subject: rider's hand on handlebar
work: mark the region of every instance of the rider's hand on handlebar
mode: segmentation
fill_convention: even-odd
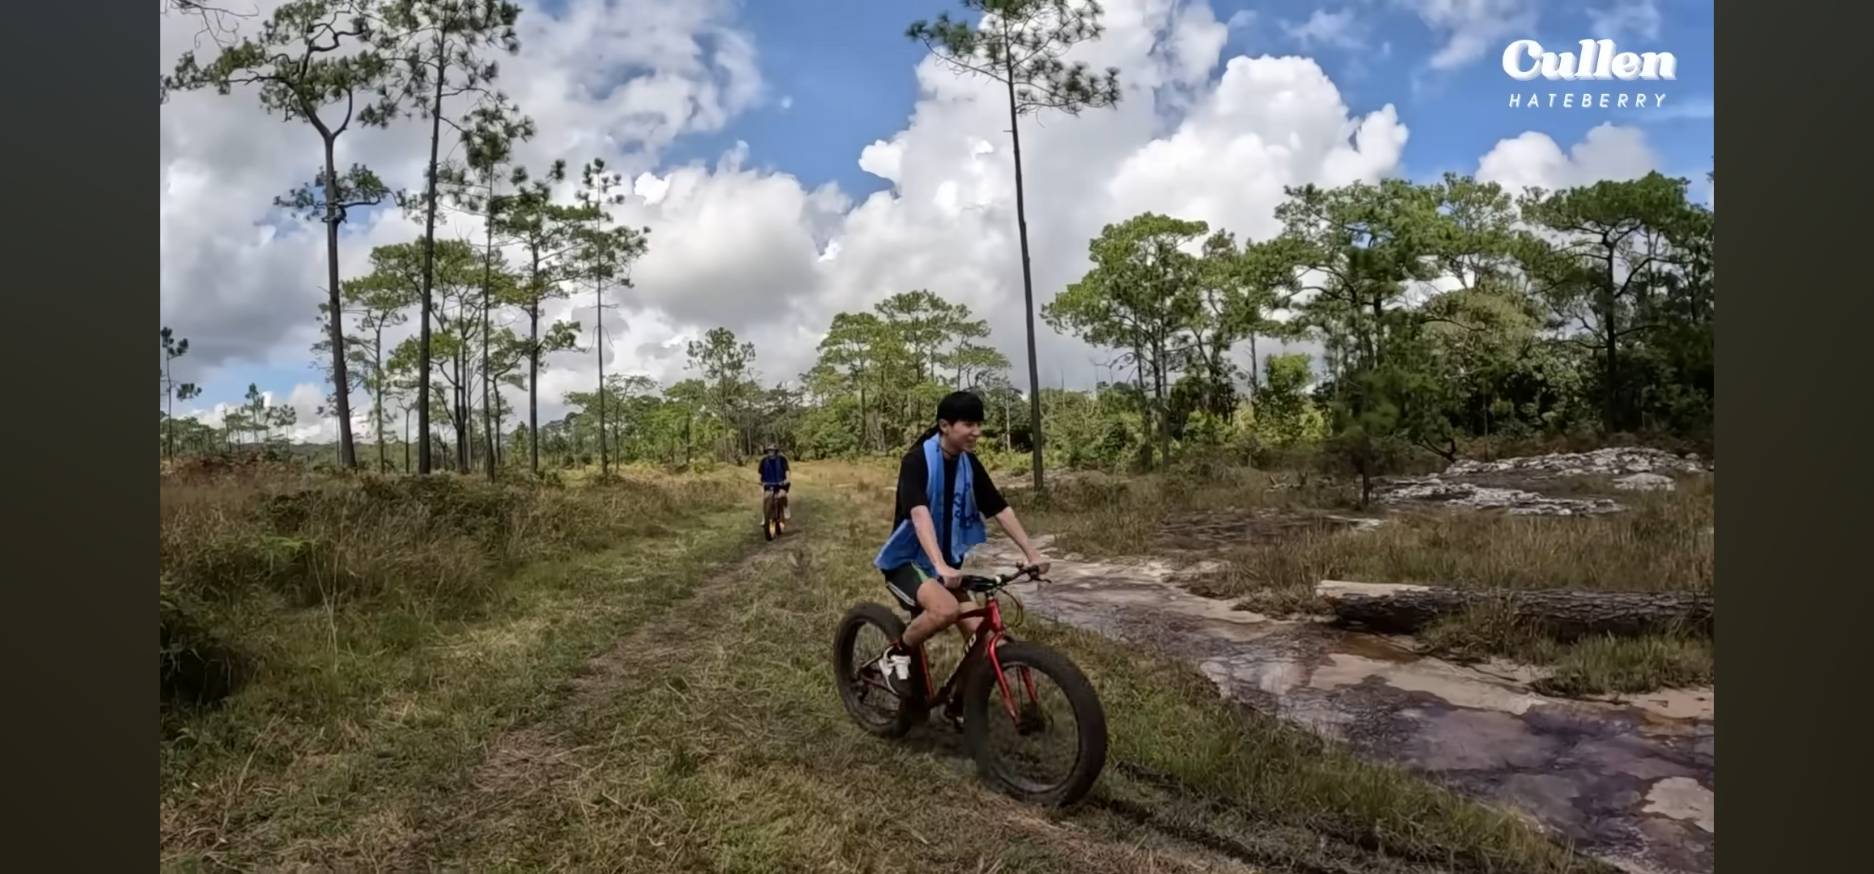
[[[938,581],[948,589],[956,590],[962,587],[962,576],[961,572],[946,565],[936,567]]]
[[[1034,577],[1038,577],[1046,575],[1051,567],[1051,563],[1040,555],[1031,553],[1027,558],[1028,566],[1027,571]]]

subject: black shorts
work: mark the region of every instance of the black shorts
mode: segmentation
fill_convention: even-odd
[[[907,564],[891,570],[882,571],[888,589],[903,607],[914,614],[921,613],[923,608],[917,603],[917,592],[926,581],[935,581],[935,578],[925,576],[915,564]],[[973,604],[967,592],[961,589],[951,591],[960,604]]]
[[[791,481],[784,481],[780,483],[764,483],[763,486],[764,493],[771,492],[784,492],[789,490],[791,485]]]

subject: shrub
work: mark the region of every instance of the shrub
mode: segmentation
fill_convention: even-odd
[[[215,704],[235,691],[247,675],[248,659],[211,631],[198,616],[200,609],[186,594],[176,591],[165,578],[159,584],[159,706],[165,713]]]

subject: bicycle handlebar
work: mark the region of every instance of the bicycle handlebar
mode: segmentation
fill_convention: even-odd
[[[963,575],[962,580],[962,588],[969,591],[988,593],[999,589],[1025,576],[1036,580],[1040,579],[1038,566],[1025,566],[1009,574],[1000,574],[993,578],[974,575]]]

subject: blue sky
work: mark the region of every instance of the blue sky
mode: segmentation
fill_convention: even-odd
[[[1501,40],[1476,61],[1443,75],[1425,73],[1426,62],[1440,48],[1440,40],[1416,14],[1384,0],[1326,4],[1296,0],[1212,0],[1219,21],[1245,13],[1255,16],[1246,26],[1233,28],[1222,56],[1304,54],[1314,58],[1340,88],[1353,113],[1362,114],[1392,103],[1412,132],[1404,157],[1404,171],[1414,178],[1432,178],[1448,170],[1469,173],[1496,142],[1534,128],[1567,147],[1601,122],[1642,123],[1669,171],[1697,180],[1712,165],[1713,125],[1709,116],[1587,110],[1514,110],[1505,106],[1514,84],[1500,70]],[[888,184],[858,168],[856,157],[863,146],[900,130],[917,97],[914,69],[924,50],[902,36],[908,23],[959,6],[940,0],[745,0],[742,17],[757,38],[763,74],[776,97],[791,97],[791,106],[764,105],[718,133],[687,138],[672,153],[673,160],[710,160],[739,140],[749,143],[751,163],[792,173],[810,187],[832,180],[857,199]],[[1666,94],[1671,107],[1709,106],[1713,91],[1712,5],[1708,2],[1657,0],[1661,24],[1657,40],[1630,34],[1616,40],[1624,51],[1674,51],[1679,63],[1677,81],[1649,83],[1647,90]],[[1590,8],[1606,8],[1591,0],[1588,5],[1549,3],[1531,37],[1555,51],[1571,51],[1578,40],[1593,37]],[[1361,32],[1359,47],[1303,43],[1285,25],[1302,26],[1316,10],[1351,13]],[[1618,90],[1627,83],[1597,83],[1588,90]]]
[[[1391,103],[1410,133],[1395,173],[1427,180],[1447,171],[1476,172],[1479,159],[1500,142],[1536,130],[1568,150],[1592,128],[1608,122],[1639,127],[1663,171],[1692,179],[1697,197],[1713,157],[1712,7],[1708,0],[1588,0],[1587,6],[1531,0],[1348,0],[1341,2],[1210,0],[1216,19],[1233,23],[1212,81],[1235,55],[1305,55],[1323,67],[1355,119]],[[712,162],[739,142],[747,144],[747,166],[792,175],[807,189],[833,182],[856,203],[891,184],[859,168],[861,149],[904,131],[919,96],[915,69],[924,51],[902,35],[909,21],[960,7],[954,0],[730,0],[735,7],[727,25],[752,39],[764,96],[716,130],[684,133],[662,151],[662,167]],[[296,386],[319,382],[302,335],[314,320],[315,281],[294,266],[285,286],[265,291],[275,333],[296,322],[301,333],[220,367],[187,369],[206,376],[201,406],[238,401],[251,381],[281,397]],[[1572,51],[1580,38],[1614,37],[1624,51],[1673,51],[1679,64],[1676,82],[1564,84],[1513,82],[1501,71],[1499,57],[1509,39],[1532,37],[1553,51]],[[1488,35],[1475,58],[1446,71],[1432,70],[1430,62],[1450,40],[1450,29],[1433,29],[1417,10],[1512,9],[1539,6],[1537,27]],[[1667,112],[1507,107],[1511,92],[1664,92]],[[266,175],[267,197],[296,185],[310,163],[295,153],[276,179]],[[233,234],[214,232],[217,245],[238,235],[238,222],[278,222],[281,216],[228,214]],[[1608,12],[1623,10],[1641,26],[1605,33]],[[232,283],[241,270],[212,262],[203,278]],[[375,216],[358,215],[346,236],[364,238]],[[200,322],[181,331],[212,344],[217,333]],[[165,283],[164,297],[187,295],[198,282]],[[237,288],[219,293],[217,304],[226,303],[257,292]],[[693,35],[704,55],[715,52],[706,29]],[[252,136],[254,131],[230,124],[226,137]],[[233,103],[222,101],[200,110],[227,114]],[[546,0],[544,11],[554,14],[567,0]],[[1296,32],[1314,16],[1313,39]],[[604,55],[568,64],[604,65]],[[176,206],[177,215],[199,216],[200,210]],[[199,126],[176,117],[175,131]],[[635,15],[621,0],[619,17]],[[299,225],[291,234],[306,235],[310,226]]]

